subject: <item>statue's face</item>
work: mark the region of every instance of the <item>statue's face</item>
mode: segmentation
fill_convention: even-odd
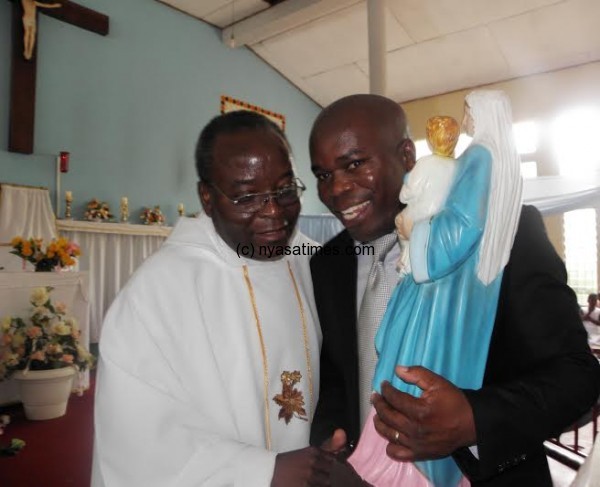
[[[462,123],[462,130],[468,135],[472,137],[474,133],[474,122],[471,114],[469,105],[465,101],[464,110],[464,115]]]

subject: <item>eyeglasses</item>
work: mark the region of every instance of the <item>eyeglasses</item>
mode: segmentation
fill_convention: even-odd
[[[299,178],[294,178],[293,183],[271,192],[246,194],[235,198],[231,198],[212,182],[206,182],[232,203],[235,207],[241,211],[250,213],[260,211],[272,198],[279,206],[284,207],[292,205],[298,202],[301,195],[307,188]]]

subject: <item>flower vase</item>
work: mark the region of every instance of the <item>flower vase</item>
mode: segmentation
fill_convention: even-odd
[[[65,415],[75,372],[74,367],[64,367],[59,369],[41,370],[31,370],[27,371],[19,370],[14,373],[13,377],[17,382],[21,399],[23,403],[27,419],[34,420],[43,420],[57,418]]]
[[[38,272],[51,272],[53,271],[55,267],[55,263],[51,261],[43,259],[41,260],[35,264],[35,271]]]

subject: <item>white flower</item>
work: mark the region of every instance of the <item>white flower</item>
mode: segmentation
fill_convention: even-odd
[[[79,327],[77,320],[73,317],[69,317],[65,319],[65,323],[75,332],[79,331],[80,328]]]
[[[64,322],[61,321],[53,325],[52,330],[52,332],[58,335],[64,336],[72,334],[71,333],[71,327]]]
[[[77,352],[81,359],[85,361],[87,361],[91,358],[91,354],[88,350],[81,346],[82,345],[77,344]]]
[[[9,329],[11,325],[12,321],[12,317],[10,316],[5,316],[0,324],[0,330],[3,332],[7,332]]]
[[[48,301],[49,297],[48,291],[44,286],[39,288],[35,288],[32,292],[30,300],[33,305],[37,307],[42,306]]]
[[[6,358],[5,362],[8,367],[12,367],[16,366],[19,362],[19,355],[15,353],[9,353]]]
[[[32,316],[36,316],[39,318],[47,318],[51,317],[51,313],[49,309],[43,306],[37,306],[33,309]]]
[[[49,354],[54,355],[58,355],[63,353],[63,349],[61,345],[59,344],[48,344],[46,348],[46,353]]]

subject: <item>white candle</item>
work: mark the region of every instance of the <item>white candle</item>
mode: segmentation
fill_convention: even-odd
[[[179,215],[183,215],[184,213],[184,207],[183,203],[179,203],[177,208],[178,210]]]
[[[66,191],[65,194],[65,200],[69,202],[73,201],[72,200],[72,191]]]

